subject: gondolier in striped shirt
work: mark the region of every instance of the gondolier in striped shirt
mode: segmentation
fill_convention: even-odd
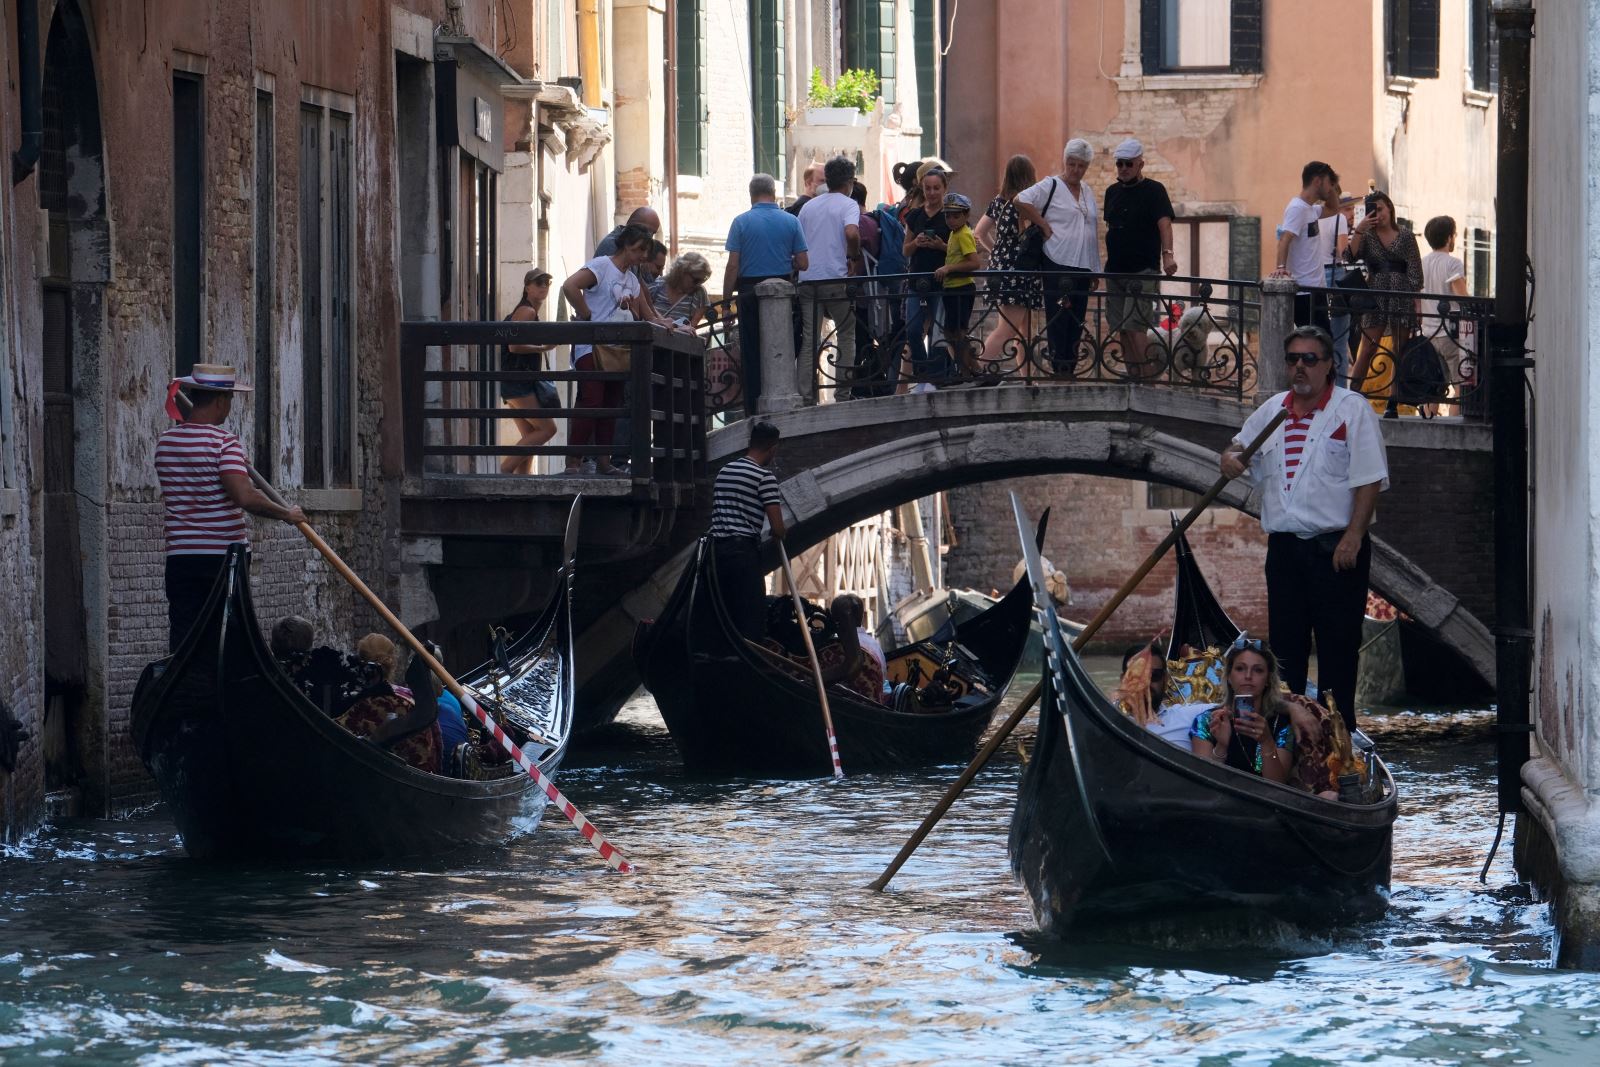
[[[770,525],[773,538],[781,541],[786,532],[782,516],[782,500],[775,475],[769,468],[779,442],[779,430],[768,422],[757,422],[751,427],[749,445],[745,455],[723,466],[714,483],[712,520],[709,535],[712,544],[717,581],[725,605],[737,629],[744,637],[758,642],[765,637],[765,589],[758,547],[764,521]]]
[[[169,650],[175,651],[195,622],[233,544],[249,545],[250,529],[244,511],[294,524],[307,521],[300,507],[284,508],[272,502],[251,483],[249,462],[237,437],[219,425],[230,415],[232,394],[249,390],[238,384],[232,367],[198,364],[192,374],[174,380],[168,394],[167,412],[181,423],[160,435],[154,459],[165,508],[165,589],[169,606]]]
[[[1355,696],[1362,623],[1367,595],[1371,553],[1369,531],[1378,496],[1389,484],[1385,447],[1376,413],[1363,395],[1333,385],[1333,342],[1326,330],[1307,324],[1289,332],[1284,349],[1290,389],[1267,400],[1246,422],[1221,456],[1221,471],[1230,478],[1247,473],[1238,456],[1280,410],[1288,409],[1289,417],[1252,459],[1247,477],[1261,489],[1261,525],[1269,537],[1266,564],[1270,642],[1279,660],[1283,680],[1295,694],[1305,694],[1313,635],[1317,654],[1321,703],[1331,694],[1348,729],[1355,729]]]

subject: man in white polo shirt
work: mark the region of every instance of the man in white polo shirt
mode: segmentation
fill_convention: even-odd
[[[1340,192],[1339,177],[1328,163],[1313,160],[1302,168],[1302,189],[1287,205],[1281,222],[1276,232],[1278,240],[1274,277],[1293,277],[1299,285],[1313,289],[1324,285],[1324,261],[1320,232],[1323,225],[1335,225]],[[1306,290],[1296,294],[1295,325],[1315,324],[1329,330],[1330,320],[1326,297]]]
[[[1389,486],[1385,449],[1376,413],[1361,395],[1332,385],[1333,345],[1329,333],[1317,326],[1300,326],[1289,333],[1284,349],[1291,389],[1267,400],[1249,418],[1221,456],[1221,473],[1231,478],[1243,476],[1261,488],[1261,526],[1269,534],[1266,567],[1270,643],[1280,663],[1283,680],[1295,694],[1305,693],[1312,637],[1316,643],[1320,692],[1331,694],[1347,727],[1354,729],[1357,667],[1372,548],[1368,534],[1378,494]],[[1279,410],[1288,408],[1289,417],[1253,458],[1247,471],[1238,457],[1247,442],[1255,438]]]
[[[846,399],[855,358],[855,318],[846,282],[860,256],[860,208],[851,195],[855,178],[854,163],[841,155],[829,160],[823,168],[828,191],[808,201],[798,215],[808,253],[808,264],[799,274],[800,283],[824,283],[800,286],[797,296],[801,307],[803,323],[803,349],[798,353],[800,387],[807,397],[814,395],[815,381],[814,359],[818,350],[820,323],[824,317],[833,321],[836,331],[831,345],[836,370],[825,372],[823,376],[839,383],[838,399]]]

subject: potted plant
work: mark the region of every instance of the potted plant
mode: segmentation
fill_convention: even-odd
[[[820,70],[814,67],[811,73],[808,97],[805,110],[806,123],[816,126],[856,126],[865,124],[864,116],[873,110],[879,89],[879,79],[876,73],[860,69],[847,70],[830,86],[824,79]]]

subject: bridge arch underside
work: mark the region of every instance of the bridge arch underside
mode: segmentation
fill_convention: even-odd
[[[1161,483],[1204,493],[1217,479],[1217,452],[1140,424],[1125,422],[1037,421],[957,427],[912,434],[808,469],[781,483],[792,530],[786,541],[792,552],[808,547],[859,520],[900,503],[967,484],[1034,475],[1081,473]],[[1371,586],[1441,640],[1456,648],[1488,684],[1494,683],[1494,642],[1490,631],[1452,593],[1380,537],[1373,536]],[[1255,494],[1236,481],[1217,500],[1252,515],[1260,514]],[[764,545],[773,566],[777,564],[775,547]]]

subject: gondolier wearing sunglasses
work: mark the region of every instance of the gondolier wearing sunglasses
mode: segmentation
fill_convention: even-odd
[[[161,434],[154,455],[165,511],[165,589],[169,605],[169,651],[176,651],[200,613],[233,544],[249,545],[250,531],[244,511],[294,524],[307,521],[300,507],[283,508],[273,502],[252,485],[248,460],[238,438],[220,427],[231,411],[232,394],[250,390],[237,384],[233,367],[198,364],[190,375],[174,379],[168,391],[167,412],[181,423]]]
[[[1326,330],[1308,324],[1290,331],[1284,348],[1290,389],[1269,399],[1250,416],[1221,457],[1221,473],[1260,485],[1262,526],[1269,536],[1266,564],[1270,643],[1279,658],[1283,680],[1293,693],[1305,694],[1312,637],[1317,648],[1322,704],[1330,693],[1348,729],[1354,729],[1357,668],[1372,549],[1368,535],[1379,493],[1389,487],[1386,455],[1377,415],[1363,396],[1332,384],[1333,342]],[[1238,455],[1283,408],[1290,416],[1253,458],[1247,472]]]
[[[713,515],[709,534],[713,551],[717,581],[725,605],[738,631],[749,640],[760,641],[766,634],[764,570],[760,562],[758,547],[764,521],[770,525],[773,538],[781,541],[786,532],[781,510],[782,500],[774,473],[769,469],[779,441],[779,430],[768,422],[757,422],[751,428],[749,446],[745,455],[726,464],[715,479],[713,494]]]

